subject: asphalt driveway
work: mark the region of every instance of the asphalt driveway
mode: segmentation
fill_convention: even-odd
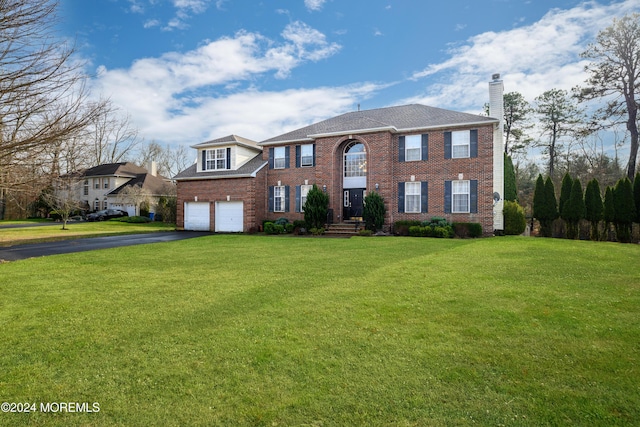
[[[72,240],[19,245],[8,247],[0,247],[0,260],[9,261],[13,261],[36,257],[94,250],[143,244],[174,241],[210,235],[212,233],[206,232],[182,231],[174,231],[172,232],[161,232],[138,234],[123,235],[89,238],[80,238]]]

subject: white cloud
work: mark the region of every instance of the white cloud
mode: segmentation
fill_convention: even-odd
[[[304,0],[304,3],[306,7],[309,11],[317,11],[321,10],[326,0]]]
[[[340,49],[339,45],[328,43],[324,34],[301,22],[293,22],[283,29],[281,41],[271,40],[257,33],[241,31],[233,36],[207,42],[196,49],[184,53],[170,52],[158,57],[137,59],[129,68],[109,70],[102,66],[98,68],[98,77],[94,80],[95,92],[107,97],[127,110],[146,138],[171,143],[197,143],[203,138],[218,137],[222,134],[239,133],[249,138],[264,139],[277,133],[289,125],[308,124],[310,120],[341,112],[348,106],[376,89],[376,85],[362,84],[347,87],[291,90],[280,93],[262,92],[256,88],[245,88],[259,76],[268,72],[283,79],[296,67],[306,62],[318,61],[333,55]]]
[[[146,29],[156,27],[160,25],[160,21],[156,19],[150,19],[143,24],[143,27]]]
[[[450,49],[450,57],[444,62],[433,64],[414,74],[412,78],[418,80],[425,79],[429,85],[424,93],[402,102],[416,102],[456,109],[479,109],[487,99],[487,83],[493,73],[501,73],[505,83],[505,91],[519,91],[530,101],[544,91],[552,88],[569,89],[584,82],[585,76],[583,69],[585,62],[579,55],[600,30],[612,24],[613,17],[639,10],[638,0],[629,0],[610,5],[603,5],[590,1],[568,10],[552,9],[541,19],[533,24],[501,32],[486,32],[470,38],[461,46]]]

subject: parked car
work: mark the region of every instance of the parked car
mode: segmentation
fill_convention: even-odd
[[[86,218],[88,222],[89,221],[103,221],[108,219],[117,218],[125,216],[128,216],[128,213],[125,211],[114,209],[107,209],[88,214]]]

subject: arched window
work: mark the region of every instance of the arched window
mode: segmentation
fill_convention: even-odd
[[[345,147],[344,154],[344,178],[361,177],[366,176],[367,169],[366,150],[364,144],[355,141],[353,141]]]

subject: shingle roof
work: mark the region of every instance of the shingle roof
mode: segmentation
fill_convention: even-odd
[[[231,144],[242,145],[259,150],[263,149],[258,146],[257,142],[252,140],[235,135],[229,135],[227,136],[204,142],[191,146],[193,148],[200,148],[218,145],[224,145]]]
[[[85,177],[96,176],[112,176],[116,175],[121,176],[134,176],[138,174],[147,173],[147,170],[132,163],[128,162],[121,162],[119,163],[102,164],[85,170],[83,174]]]
[[[277,143],[312,139],[316,136],[330,134],[343,134],[356,133],[367,130],[380,129],[386,129],[394,132],[424,129],[436,127],[452,127],[473,124],[498,122],[494,118],[449,110],[417,104],[406,105],[353,112],[346,113],[263,141],[259,144],[264,145]]]
[[[165,195],[168,182],[160,177],[147,173],[142,173],[137,175],[127,182],[108,193],[108,195],[118,195],[124,188],[137,185],[146,190],[152,195]]]
[[[236,170],[225,170],[201,172],[197,172],[197,164],[195,163],[185,170],[177,174],[174,178],[175,180],[204,179],[229,178],[236,177],[249,177],[253,176],[263,167],[268,163],[262,159],[262,153],[260,153]]]

